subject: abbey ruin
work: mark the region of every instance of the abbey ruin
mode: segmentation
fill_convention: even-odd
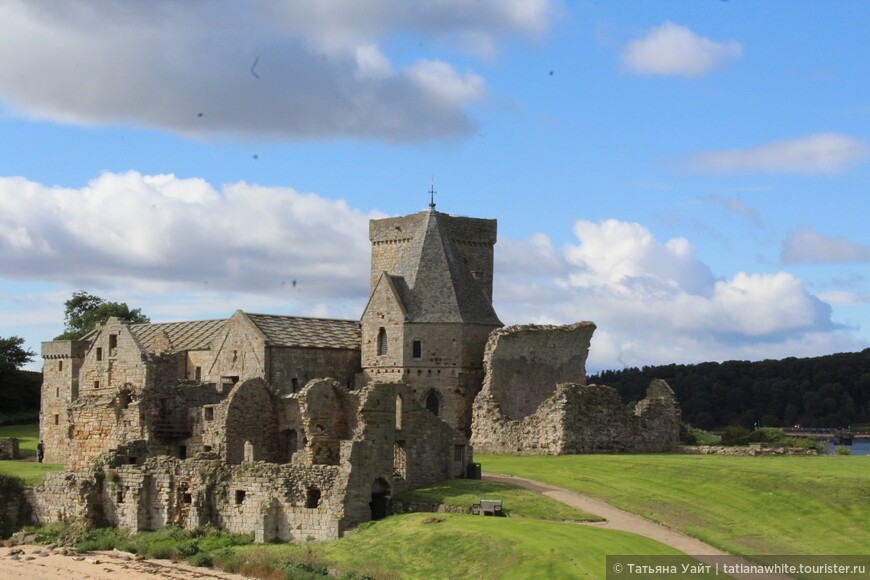
[[[155,529],[170,522],[187,528],[210,523],[235,531],[254,533],[257,540],[331,540],[361,522],[388,515],[391,495],[452,477],[464,477],[476,451],[547,454],[670,450],[678,444],[679,407],[667,383],[655,383],[631,412],[610,387],[586,385],[585,362],[595,325],[588,321],[566,326],[503,326],[492,306],[495,220],[450,216],[431,206],[426,212],[369,222],[372,247],[370,299],[359,321],[234,312],[228,319],[131,325],[111,318],[80,340],[43,342],[44,374],[40,428],[46,462],[65,463],[68,471],[54,473],[27,494],[36,524],[85,517],[136,530]]]

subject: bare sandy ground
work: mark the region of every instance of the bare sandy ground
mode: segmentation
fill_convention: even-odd
[[[49,551],[43,546],[24,545],[13,548],[0,548],[0,577],[4,580],[145,580],[163,579],[168,580],[243,580],[247,577],[206,568],[193,567],[185,563],[177,563],[167,560],[136,560],[133,555],[121,552],[94,552],[82,554],[76,554],[70,550],[70,555],[63,555],[68,549],[60,548]],[[16,554],[17,559],[10,554],[20,549],[24,552]]]

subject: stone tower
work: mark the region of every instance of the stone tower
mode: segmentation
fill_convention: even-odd
[[[410,385],[421,404],[450,424],[466,433],[470,433],[471,405],[483,382],[483,353],[489,333],[502,325],[492,306],[493,248],[496,241],[496,221],[452,216],[436,211],[431,205],[429,210],[408,216],[371,221],[372,262],[370,299],[362,317],[362,367],[365,380],[402,380]]]

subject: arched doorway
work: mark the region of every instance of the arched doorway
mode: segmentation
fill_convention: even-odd
[[[373,482],[370,506],[371,510],[371,519],[376,520],[383,519],[387,514],[387,503],[390,493],[390,488],[388,483],[382,478],[378,478]]]

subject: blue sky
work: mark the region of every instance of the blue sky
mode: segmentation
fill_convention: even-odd
[[[6,1],[0,8],[0,336],[19,335],[34,349],[63,330],[63,302],[79,289],[141,308],[156,321],[225,317],[236,311],[358,318],[368,296],[368,219],[423,210],[433,175],[439,211],[499,220],[494,305],[505,324],[596,321],[589,369],[668,363],[811,356],[870,347],[870,235],[866,226],[870,177],[870,42],[870,7],[865,1],[635,1],[561,2],[543,0],[294,2],[260,1]]]

